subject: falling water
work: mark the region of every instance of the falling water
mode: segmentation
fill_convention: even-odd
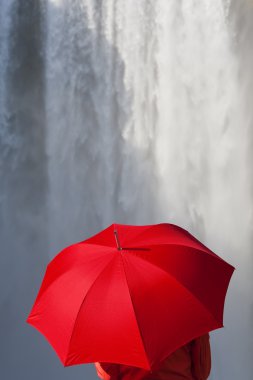
[[[230,380],[252,378],[253,335],[252,330],[253,303],[252,292],[252,166],[249,154],[253,145],[252,123],[253,113],[248,100],[253,89],[253,80],[249,63],[253,58],[247,51],[246,39],[253,24],[253,6],[247,1],[242,9],[226,0],[141,0],[137,1],[111,0],[3,0],[0,5],[0,166],[1,178],[0,209],[1,237],[4,250],[0,258],[3,270],[1,281],[3,291],[0,295],[1,307],[4,311],[0,320],[7,327],[4,336],[6,344],[0,356],[5,359],[2,369],[6,378],[53,378],[82,378],[83,374],[95,379],[95,373],[88,367],[63,369],[47,343],[23,323],[36,294],[47,261],[66,245],[81,240],[114,221],[131,224],[147,224],[165,221],[175,223],[185,227],[204,243],[236,267],[227,298],[224,323],[226,328],[211,333],[213,364],[211,379]]]

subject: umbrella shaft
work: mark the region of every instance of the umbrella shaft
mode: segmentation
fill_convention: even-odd
[[[114,230],[114,233],[117,245],[118,250],[122,250],[122,247],[120,245],[118,234],[117,230]]]

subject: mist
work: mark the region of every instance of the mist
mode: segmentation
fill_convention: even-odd
[[[64,247],[92,235],[114,222],[130,224],[175,223],[185,228],[209,248],[236,267],[227,295],[224,318],[224,328],[211,333],[212,369],[210,380],[251,380],[253,371],[253,288],[252,284],[253,264],[252,250],[253,236],[253,174],[252,165],[253,131],[253,69],[253,1],[191,0],[127,0],[2,0],[0,4],[0,240],[1,244],[0,267],[0,318],[1,324],[0,369],[1,378],[10,380],[79,379],[96,380],[93,364],[64,368],[46,339],[25,322],[36,296],[48,262]]]

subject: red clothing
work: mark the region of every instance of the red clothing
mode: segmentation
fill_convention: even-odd
[[[185,345],[173,353],[161,363],[161,365],[157,370],[151,371],[129,366],[110,363],[94,363],[99,377],[104,380],[206,380],[210,374],[211,366],[211,354],[209,338],[209,334],[208,334],[196,339]]]

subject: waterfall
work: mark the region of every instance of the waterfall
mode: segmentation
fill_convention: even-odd
[[[3,333],[5,347],[2,352],[4,378],[52,378],[78,378],[89,374],[89,379],[97,378],[92,366],[80,366],[64,369],[48,344],[24,322],[42,279],[46,263],[65,246],[85,238],[112,223],[145,224],[164,222],[176,223],[187,229],[211,249],[236,267],[228,293],[225,308],[224,328],[211,333],[213,364],[210,379],[233,380],[240,378],[250,380],[252,376],[252,265],[252,166],[250,157],[253,141],[251,129],[253,113],[248,101],[253,89],[253,82],[249,63],[253,56],[246,54],[246,37],[253,22],[253,7],[245,0],[244,9],[227,0],[138,0],[22,0],[1,0],[0,9],[0,234],[3,250],[0,258],[1,270],[1,322],[6,328]]]

